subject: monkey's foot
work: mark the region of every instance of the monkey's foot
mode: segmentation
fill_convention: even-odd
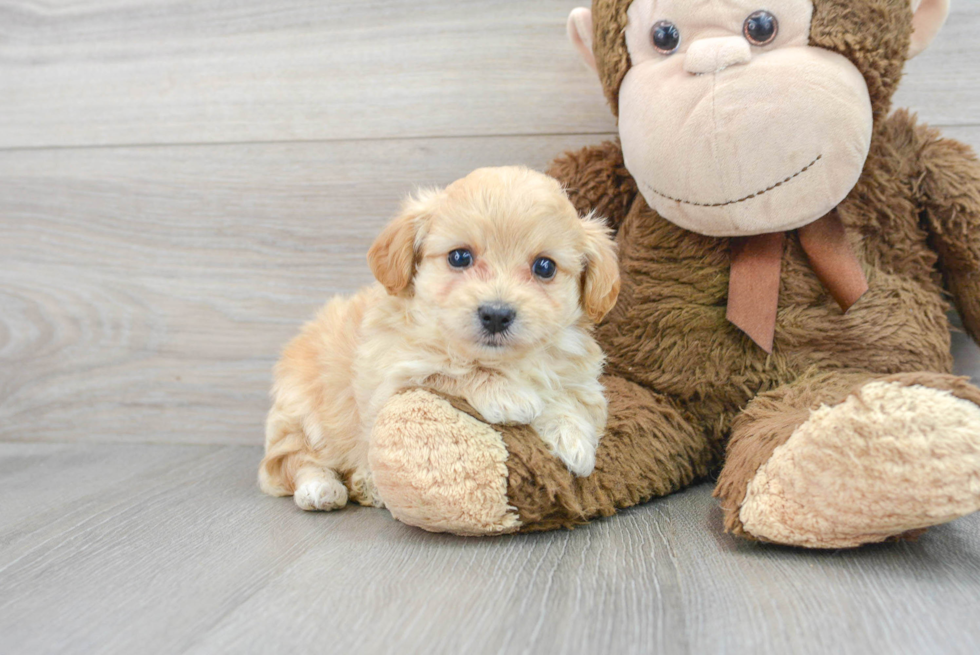
[[[957,378],[930,374],[916,374],[869,382],[839,404],[817,408],[772,455],[751,480],[738,515],[747,534],[766,541],[816,548],[839,548],[877,542],[956,519],[980,509],[980,391]]]

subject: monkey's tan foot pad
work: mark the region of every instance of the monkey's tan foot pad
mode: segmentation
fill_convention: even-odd
[[[980,510],[980,406],[944,390],[892,381],[875,381],[864,386],[838,405],[818,408],[773,454],[750,481],[739,516],[747,533],[765,541],[815,548],[839,548],[879,542],[898,535],[946,522]]]
[[[516,510],[507,503],[507,450],[499,433],[490,426],[453,407],[448,401],[428,391],[416,389],[399,394],[387,402],[379,415],[373,432],[369,458],[375,484],[384,504],[399,521],[431,531],[473,536],[501,534],[517,531],[521,525]]]

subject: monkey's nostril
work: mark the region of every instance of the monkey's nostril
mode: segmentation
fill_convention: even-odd
[[[516,317],[516,311],[509,305],[502,303],[492,303],[481,305],[478,309],[478,316],[484,331],[492,335],[498,334],[504,332],[510,328]]]

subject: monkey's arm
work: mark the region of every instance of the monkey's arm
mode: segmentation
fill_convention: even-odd
[[[611,228],[617,229],[625,217],[637,193],[635,181],[625,167],[621,148],[618,139],[575,151],[567,152],[553,161],[547,172],[561,182],[578,211],[583,214],[595,210],[598,215],[606,219]]]
[[[966,330],[974,340],[980,343],[980,162],[970,147],[957,141],[938,138],[938,133],[930,131],[930,137],[921,150],[922,175],[918,182],[919,198],[933,247],[939,255],[939,263],[947,290],[951,293]]]

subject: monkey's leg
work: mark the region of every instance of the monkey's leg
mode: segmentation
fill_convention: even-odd
[[[483,535],[570,527],[676,490],[709,472],[715,454],[703,431],[669,399],[620,378],[603,378],[609,403],[609,422],[598,448],[595,472],[587,478],[574,477],[530,427],[491,426],[472,417],[463,403],[418,389],[401,394],[385,406],[373,434],[370,458],[375,481],[384,503],[398,520],[430,530],[470,535]]]
[[[962,378],[933,373],[912,373],[884,376],[858,372],[836,372],[806,377],[753,399],[734,423],[726,461],[714,494],[721,499],[727,531],[746,537],[788,545],[821,548],[851,547],[915,533],[980,509],[980,391]]]

